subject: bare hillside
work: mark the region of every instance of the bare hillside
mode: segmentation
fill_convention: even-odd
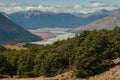
[[[102,29],[112,29],[117,26],[120,26],[120,15],[111,15],[113,16],[109,16],[102,19],[96,21],[87,25],[82,27],[78,27],[73,30],[75,31],[86,30],[90,30],[99,29],[97,30]]]

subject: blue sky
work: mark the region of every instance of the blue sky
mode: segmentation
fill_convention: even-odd
[[[34,9],[44,11],[62,12],[80,12],[87,13],[97,11],[101,9],[106,9],[110,10],[120,8],[120,0],[0,0],[0,11],[7,12],[5,13],[10,13],[18,11],[21,11]]]
[[[66,4],[72,5],[81,4],[81,5],[86,4],[93,1],[99,1],[109,3],[120,4],[120,0],[0,0],[1,3],[5,3],[9,4],[10,3],[14,3],[27,4],[31,3],[45,5],[59,5],[57,4],[61,5]]]

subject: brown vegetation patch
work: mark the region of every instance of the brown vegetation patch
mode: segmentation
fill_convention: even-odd
[[[8,49],[15,50],[24,50],[28,48],[23,47],[23,44],[4,44],[1,46],[3,46]]]

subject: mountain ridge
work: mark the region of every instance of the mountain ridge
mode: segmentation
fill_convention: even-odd
[[[7,15],[5,16],[4,14],[0,13],[0,44],[9,43],[15,43],[28,42],[41,40],[41,38],[31,33],[18,25],[12,21],[11,21],[10,17],[9,19]]]

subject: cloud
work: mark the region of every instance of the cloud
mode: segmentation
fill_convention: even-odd
[[[4,3],[0,3],[0,7],[3,7],[5,4]]]
[[[73,10],[73,7],[68,5],[51,5],[53,6],[45,5],[40,5],[36,7],[32,7],[30,6],[26,7],[26,10],[37,10],[46,11],[59,12],[66,12],[70,10]]]
[[[120,8],[120,4],[108,4],[109,7]]]
[[[107,3],[99,1],[93,1],[91,2],[87,5],[82,6],[88,8],[95,8],[106,7],[119,8],[120,8],[120,4],[114,4],[110,3],[112,4],[108,3]]]
[[[110,8],[120,8],[120,4],[112,4],[99,1],[93,1],[89,3],[84,5],[77,4],[75,5],[70,5],[66,4],[62,5],[46,5],[32,4],[22,4],[14,3],[8,4],[0,3],[0,10],[6,12],[6,13],[10,13],[19,11],[32,10],[36,10],[47,11],[58,12],[56,13],[63,12],[82,12],[86,13],[95,11],[102,8],[107,8],[105,7]]]
[[[83,5],[83,8],[94,8],[103,7],[107,6],[107,3],[97,1],[93,1],[88,4],[87,5]]]

